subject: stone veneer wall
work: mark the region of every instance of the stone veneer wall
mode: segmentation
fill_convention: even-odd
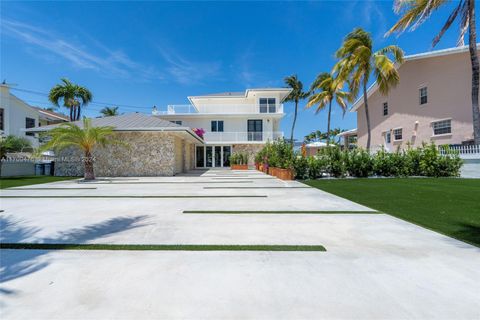
[[[175,168],[175,137],[172,133],[164,132],[116,132],[116,138],[128,144],[128,147],[117,145],[109,145],[103,148],[99,147],[93,152],[96,159],[94,166],[96,176],[118,177],[125,176],[173,176]],[[58,155],[58,159],[55,164],[55,176],[83,176],[84,171],[82,162],[79,160],[83,155],[76,149],[65,149]],[[74,159],[74,161],[62,161],[62,157],[67,158],[66,160]]]
[[[247,153],[249,155],[249,159],[248,164],[251,166],[255,165],[254,161],[255,155],[266,145],[262,144],[236,144],[234,145],[233,146],[233,153],[239,152],[243,153]]]

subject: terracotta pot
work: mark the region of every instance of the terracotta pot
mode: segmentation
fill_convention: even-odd
[[[276,177],[277,177],[282,180],[293,180],[294,178],[294,173],[292,169],[286,169],[276,168]]]
[[[259,167],[260,169],[260,164],[259,163],[255,163],[255,166],[256,170],[260,170]]]
[[[278,168],[274,167],[269,167],[269,169],[268,174],[272,176],[276,176],[276,172]]]
[[[258,169],[256,169],[262,172],[264,171],[263,164],[258,164]]]
[[[231,166],[231,170],[248,170],[248,165],[246,164],[232,164]]]

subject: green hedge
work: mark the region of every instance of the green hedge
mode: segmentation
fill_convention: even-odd
[[[416,148],[409,147],[405,150],[391,153],[384,150],[380,150],[374,154],[369,154],[366,150],[358,149],[347,151],[343,151],[337,147],[329,147],[321,149],[316,156],[303,157],[298,153],[293,160],[293,165],[297,179],[314,179],[322,177],[326,174],[335,177],[343,177],[347,176],[356,177],[382,176],[387,177],[427,176],[432,177],[452,177],[459,176],[462,162],[457,153],[453,152],[447,152],[446,156],[440,154],[437,147],[433,144],[428,145],[424,144],[422,147]]]

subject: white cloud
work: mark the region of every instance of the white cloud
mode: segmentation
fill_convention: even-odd
[[[221,63],[217,61],[201,62],[189,60],[175,52],[171,49],[159,48],[160,53],[167,64],[166,70],[172,77],[175,81],[181,84],[189,85],[202,83],[205,79],[209,79],[218,77],[221,69]]]
[[[148,67],[133,61],[123,51],[114,51],[107,48],[96,43],[87,48],[85,44],[79,44],[67,39],[63,38],[51,31],[42,29],[36,26],[24,23],[19,21],[3,19],[1,23],[2,25],[2,33],[6,36],[11,36],[37,48],[40,48],[51,55],[41,54],[35,56],[46,58],[51,62],[52,55],[61,57],[70,63],[76,68],[93,70],[108,76],[113,76],[127,78],[135,78],[141,80],[161,79],[162,75],[152,67]],[[27,52],[34,52],[31,49]]]

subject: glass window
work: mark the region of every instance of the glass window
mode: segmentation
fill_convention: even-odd
[[[3,132],[4,128],[4,109],[2,108],[0,108],[0,130],[2,130]]]
[[[223,146],[223,165],[224,167],[228,167],[230,166],[230,162],[231,148],[230,146]]]
[[[400,129],[394,129],[393,132],[394,139],[395,141],[402,140],[403,138],[402,132],[402,128],[398,128]]]
[[[249,120],[247,121],[248,141],[262,141],[263,139],[263,124],[262,120]]]
[[[274,98],[261,98],[259,99],[260,113],[275,113],[276,111],[276,99]]]
[[[389,144],[391,143],[391,134],[390,132],[386,132],[385,137],[386,143]]]
[[[420,105],[425,104],[428,102],[428,96],[427,87],[423,87],[419,89],[420,97]]]
[[[224,121],[216,120],[212,121],[211,122],[211,132],[224,132]]]
[[[173,123],[181,126],[183,124],[182,121],[176,120],[172,120],[174,121],[170,121]]]
[[[207,146],[206,149],[206,161],[205,166],[208,167],[212,167],[213,165],[213,153],[212,146]]]
[[[443,121],[438,121],[433,123],[433,127],[434,135],[450,134],[451,132],[451,120],[441,120]]]
[[[35,119],[32,118],[28,118],[27,116],[26,121],[26,126],[25,126],[28,130],[28,128],[32,128],[35,127]],[[29,136],[34,136],[34,133],[28,132],[25,134]]]
[[[383,114],[384,116],[388,115],[388,102],[384,102],[386,103],[383,103]]]
[[[222,147],[220,146],[215,146],[214,149],[214,153],[215,153],[214,157],[215,161],[215,167],[221,167],[222,162],[221,155]]]
[[[202,146],[197,146],[196,149],[196,166],[199,167],[203,167],[205,166],[204,161],[204,147]]]

